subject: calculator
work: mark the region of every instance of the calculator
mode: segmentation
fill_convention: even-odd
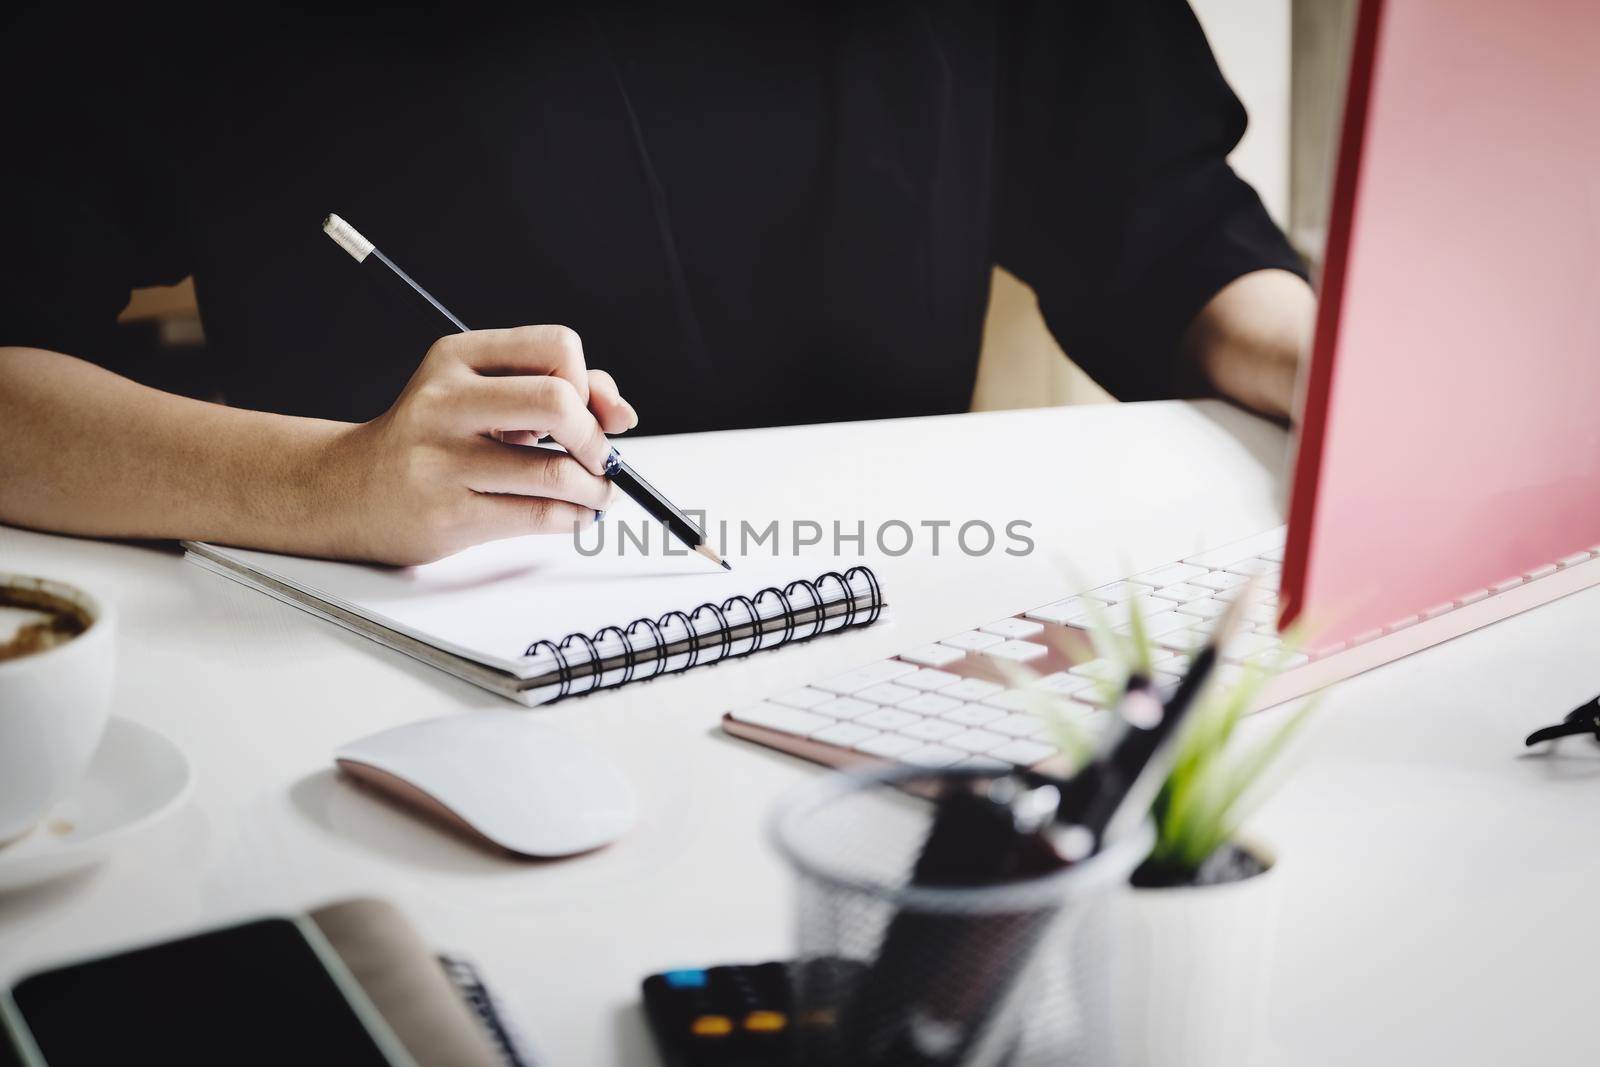
[[[646,978],[642,984],[644,1006],[659,1050],[666,1067],[765,1067],[790,1063],[792,1018],[789,964],[780,962],[671,970]]]

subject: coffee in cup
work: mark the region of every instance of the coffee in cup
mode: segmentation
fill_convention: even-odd
[[[26,834],[83,776],[103,733],[109,712],[114,661],[114,616],[106,604],[73,585],[49,579],[0,573],[0,845]]]
[[[92,620],[86,611],[75,603],[37,586],[10,585],[0,587],[0,662],[46,651],[79,636],[88,629]]]

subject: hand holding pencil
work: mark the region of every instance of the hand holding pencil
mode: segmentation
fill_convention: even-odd
[[[586,377],[578,351],[547,328],[532,327],[446,336],[433,345],[390,410],[342,435],[331,459],[350,473],[347,491],[363,505],[355,509],[361,529],[350,531],[368,558],[402,565],[427,562],[484,541],[527,534],[571,532],[574,523],[589,523],[613,501],[614,488],[599,472],[611,448],[602,430],[625,428],[629,422],[618,406],[599,396],[594,413],[567,373]],[[527,447],[539,432],[549,433],[568,450]]]
[[[606,372],[588,369],[579,335],[562,325],[472,331],[343,219],[329,215],[323,229],[359,263],[379,266],[387,282],[417,307],[430,307],[454,331],[435,342],[391,409],[340,437],[329,462],[347,468],[346,491],[364,499],[362,529],[349,531],[364,558],[402,564],[426,562],[483,541],[532,533],[566,532],[603,514],[618,486],[692,549],[726,568],[695,524],[625,463],[606,437],[637,425],[637,416]],[[528,447],[547,435],[565,450]],[[372,522],[374,513],[391,520]]]

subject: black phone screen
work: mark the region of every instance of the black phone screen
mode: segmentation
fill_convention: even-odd
[[[160,1063],[166,1065],[346,1065],[350,1067],[390,1067],[391,1063],[297,925],[286,919],[254,922],[34,975],[17,984],[11,996],[49,1067],[98,1067],[121,1063]]]

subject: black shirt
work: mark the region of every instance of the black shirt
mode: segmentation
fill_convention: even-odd
[[[284,412],[364,420],[387,408],[440,328],[370,270],[359,268],[319,230],[325,213],[340,213],[474,328],[561,322],[580,332],[590,365],[612,370],[646,433],[963,411],[971,395],[992,265],[1001,264],[1032,285],[1062,347],[1115,394],[1128,400],[1173,395],[1176,342],[1195,312],[1230,279],[1259,268],[1302,269],[1254,193],[1224,162],[1246,121],[1183,0],[1018,3],[746,4],[721,12],[515,4],[515,14],[439,10],[316,18],[256,10],[245,26],[147,13],[90,40],[58,13],[21,15],[5,35],[42,59],[11,68],[7,180],[21,183],[2,204],[0,343],[44,346],[115,366],[114,320],[130,289],[195,276],[208,347],[232,404]]]

